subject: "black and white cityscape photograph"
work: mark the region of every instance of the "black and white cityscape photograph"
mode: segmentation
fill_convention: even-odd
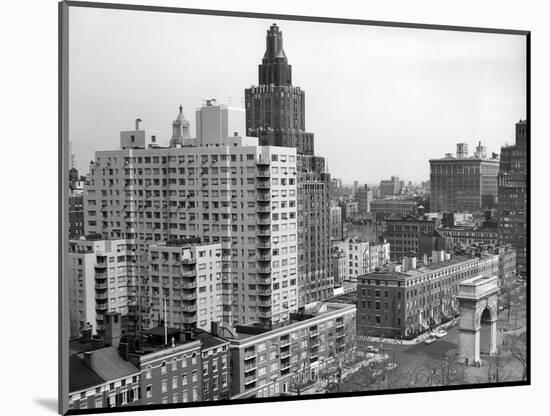
[[[63,256],[65,356],[68,377],[64,399],[69,413],[187,406],[336,397],[349,395],[529,384],[529,193],[528,32],[314,20],[285,16],[259,17],[211,12],[171,12],[75,6],[61,3],[67,88],[64,181],[66,233]]]

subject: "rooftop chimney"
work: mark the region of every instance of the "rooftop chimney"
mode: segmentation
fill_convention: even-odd
[[[135,129],[136,131],[140,130],[140,123],[143,121],[139,118],[138,117],[135,121]]]
[[[89,368],[93,370],[93,366],[94,362],[93,357],[93,352],[92,352],[86,351],[88,352],[84,352],[84,357],[83,355],[85,365]]]
[[[117,312],[109,312],[104,315],[105,323],[105,328],[104,339],[106,344],[110,345],[114,348],[118,348],[120,343],[121,335],[121,314]]]

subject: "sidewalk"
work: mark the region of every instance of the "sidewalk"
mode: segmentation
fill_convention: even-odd
[[[370,337],[361,337],[361,340],[372,343],[379,343],[409,345],[414,345],[422,342],[430,336],[432,331],[428,331],[411,340],[396,339],[392,338]],[[435,328],[433,331],[446,330],[454,326],[458,323],[458,318],[454,318],[454,319]]]

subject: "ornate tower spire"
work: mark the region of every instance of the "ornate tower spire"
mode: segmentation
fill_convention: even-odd
[[[291,71],[291,64],[290,66],[283,48],[283,42],[282,31],[280,31],[278,26],[274,23],[267,32],[266,39],[266,50],[263,57],[262,62],[259,66],[259,85],[268,85],[273,84],[277,86],[289,86],[292,84]]]
[[[185,118],[183,114],[183,108],[181,104],[179,107],[179,113],[177,117],[173,122],[172,127],[173,125],[173,135],[170,141],[170,147],[176,147],[176,145],[183,145],[184,141],[182,140],[190,137],[189,132],[189,128],[190,124]]]

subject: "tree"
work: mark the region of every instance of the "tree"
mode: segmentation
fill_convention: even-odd
[[[526,381],[527,377],[528,361],[526,345],[526,333],[523,333],[519,335],[507,335],[504,340],[503,350],[509,354],[511,358],[517,360],[522,367],[522,381]]]
[[[504,307],[508,309],[507,316],[507,321],[510,322],[511,312],[511,308],[513,304],[517,301],[518,297],[517,289],[515,285],[511,282],[505,282],[500,291],[500,297],[502,301]]]
[[[508,365],[510,361],[510,356],[504,350],[500,349],[497,353],[488,359],[487,371],[488,379],[488,383],[495,382],[502,382],[507,380],[509,376]]]

